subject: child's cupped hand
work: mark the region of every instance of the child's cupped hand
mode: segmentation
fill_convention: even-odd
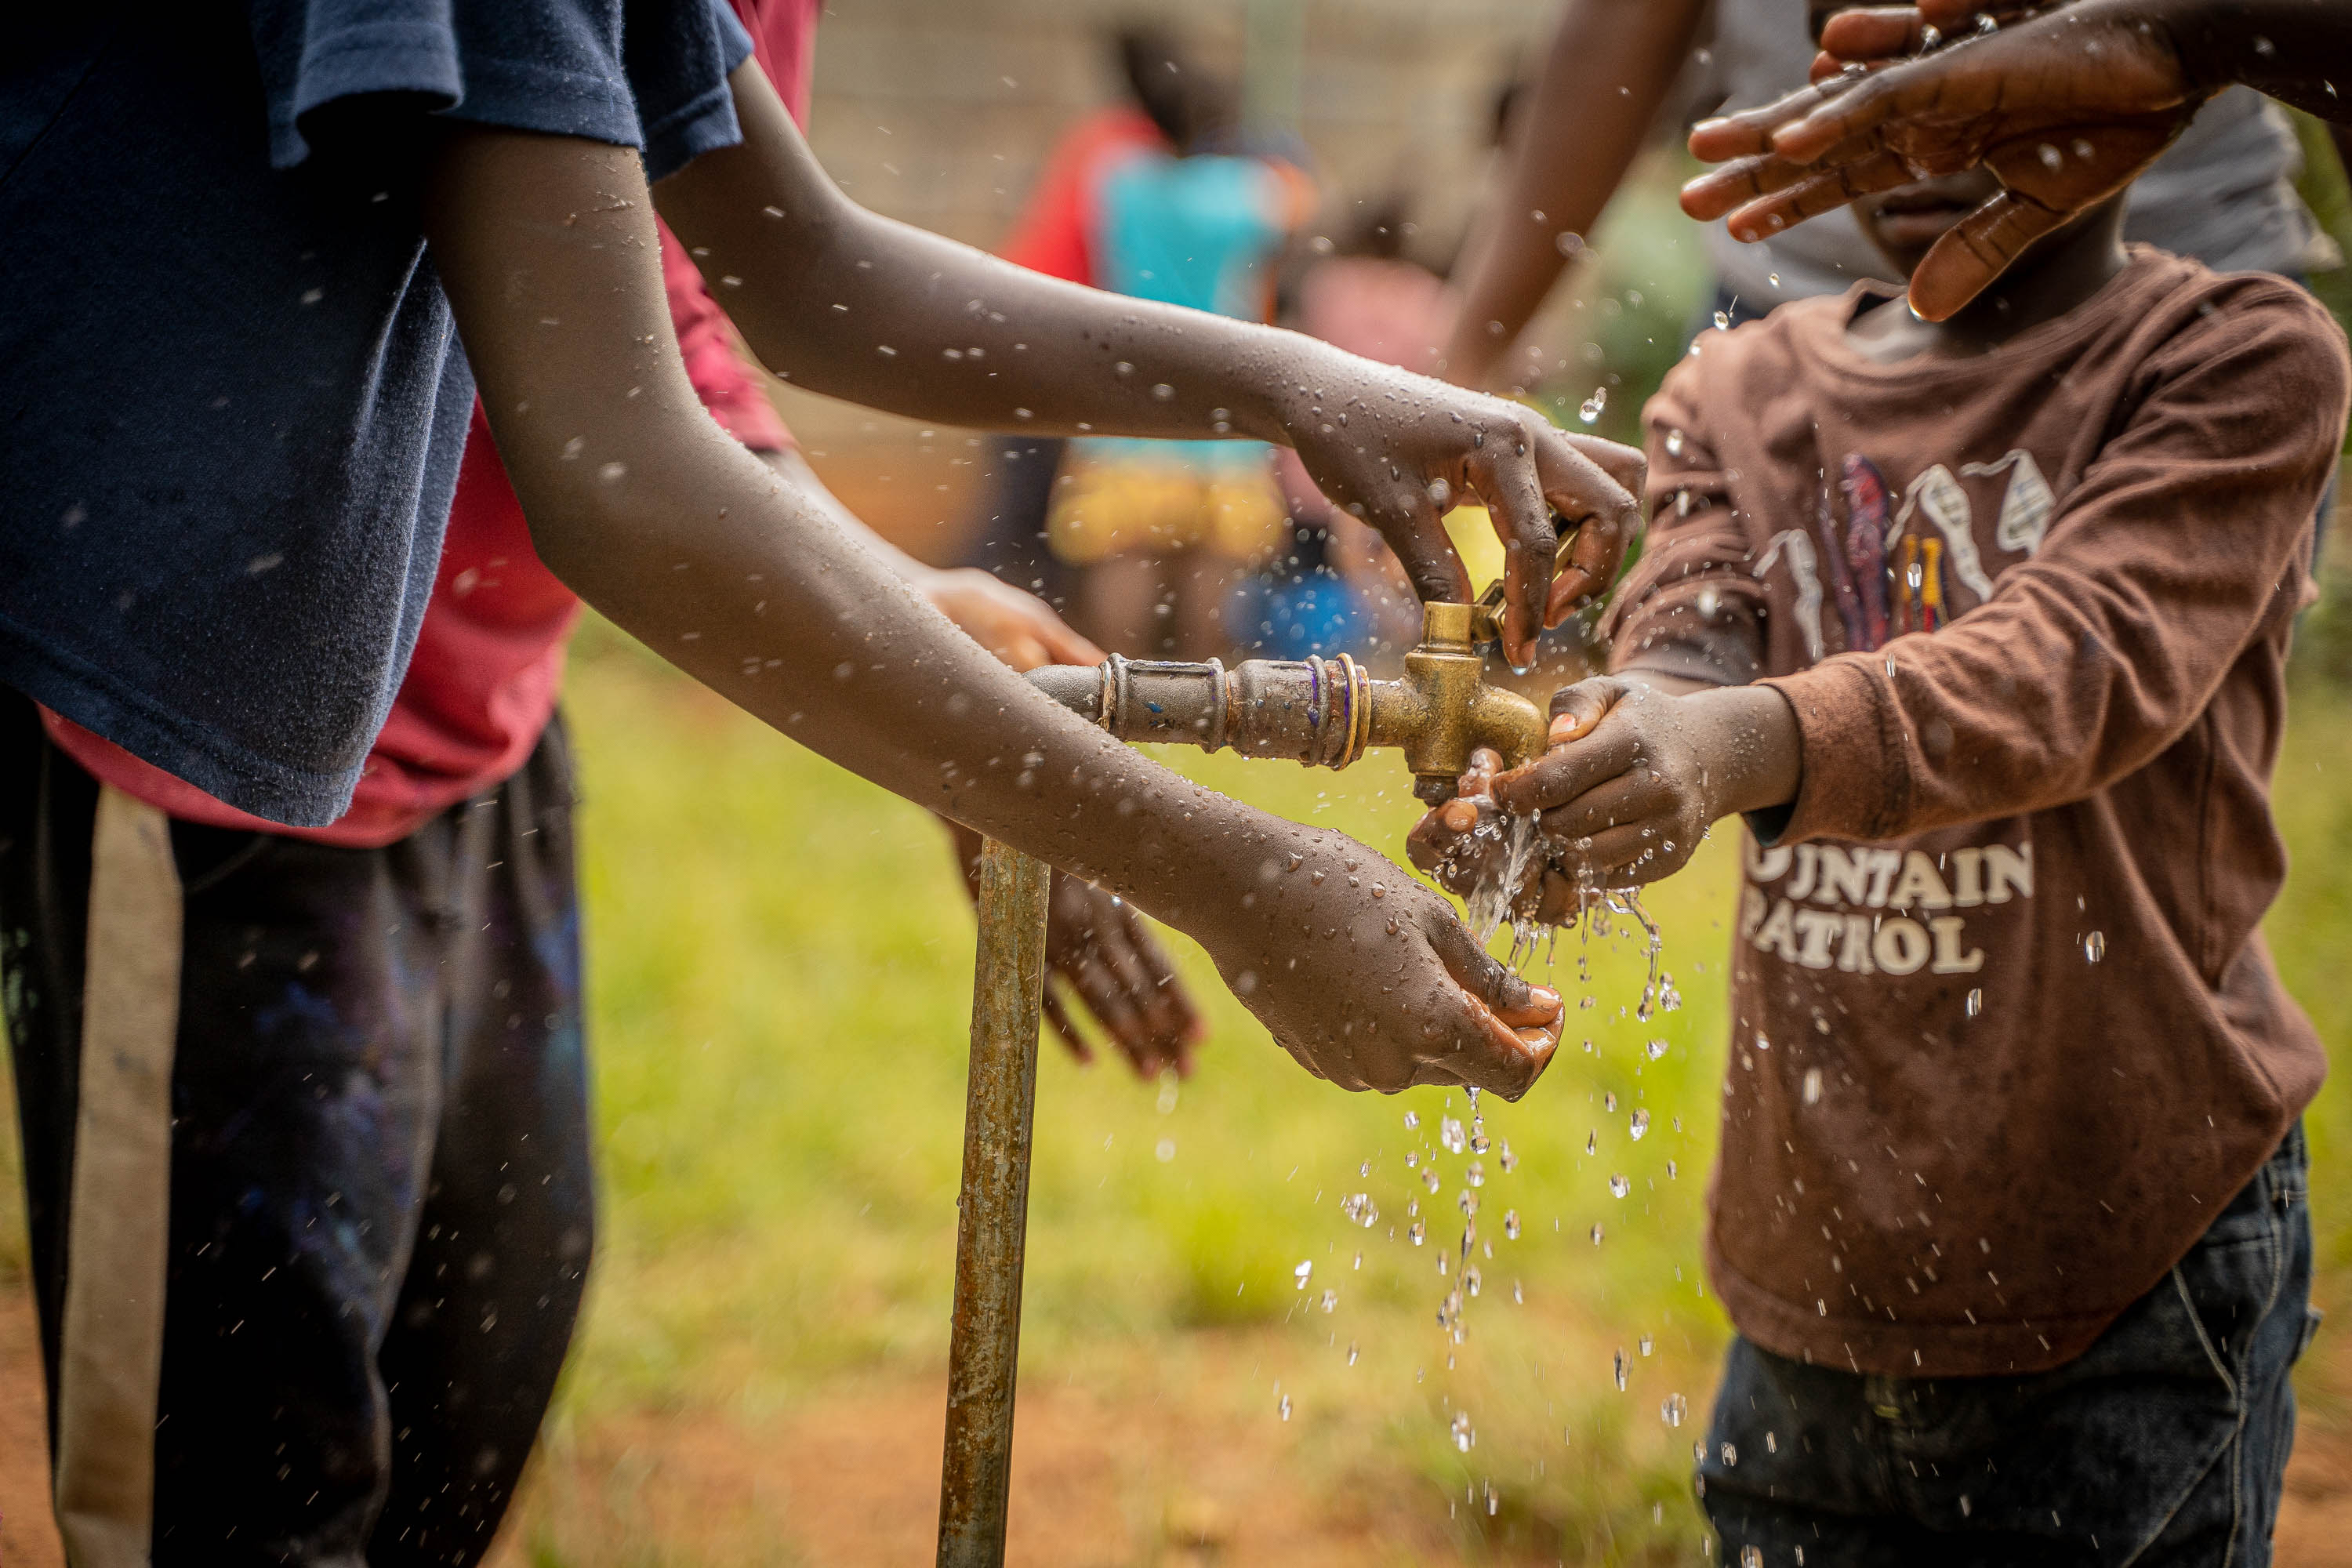
[[[1500,864],[1506,838],[1497,829],[1507,814],[1538,813],[1543,843],[1513,899],[1513,917],[1564,924],[1577,912],[1579,891],[1640,885],[1663,879],[1686,864],[1708,826],[1724,812],[1713,785],[1723,774],[1713,760],[1726,741],[1725,727],[1707,706],[1612,677],[1597,677],[1555,692],[1546,754],[1522,768],[1498,773],[1494,752],[1478,753],[1456,799],[1430,812],[1409,836],[1408,851],[1414,864],[1452,892],[1465,896]]]
[[[1199,915],[1188,923],[1229,986],[1286,1050],[1312,1074],[1344,1088],[1393,1092],[1416,1085],[1483,1088],[1516,1100],[1535,1083],[1557,1049],[1564,1013],[1557,992],[1530,984],[1483,950],[1445,901],[1384,858],[1335,831],[1286,825],[1279,836],[1237,851],[1228,862],[1202,865]]]

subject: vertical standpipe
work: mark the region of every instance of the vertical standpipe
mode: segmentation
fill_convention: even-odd
[[[940,1568],[999,1568],[1004,1558],[1034,1094],[1051,868],[992,838],[984,843],[979,875],[977,950],[937,1562]]]

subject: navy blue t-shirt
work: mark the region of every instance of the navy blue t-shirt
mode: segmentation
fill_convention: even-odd
[[[752,47],[723,0],[252,0],[250,4],[37,6],[0,52],[0,680],[236,807],[291,825],[321,826],[340,816],[396,691],[431,588],[473,399],[473,383],[421,235],[418,186],[432,115],[642,147],[652,178],[740,138],[725,78]]]

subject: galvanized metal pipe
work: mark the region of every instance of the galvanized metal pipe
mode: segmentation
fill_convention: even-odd
[[[1036,1063],[1042,1003],[1050,867],[991,839],[985,843],[979,871],[978,934],[937,1562],[940,1568],[999,1568],[1004,1558]]]

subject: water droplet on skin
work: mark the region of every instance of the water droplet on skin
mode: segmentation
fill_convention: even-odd
[[[1650,1115],[1645,1109],[1637,1109],[1632,1112],[1629,1124],[1630,1138],[1638,1142],[1645,1135],[1650,1124]]]
[[[1727,331],[1731,324],[1730,315],[1725,310],[1717,310],[1712,313],[1712,322],[1716,331]]]
[[[1966,1016],[1972,1018],[1980,1015],[1983,1004],[1983,994],[1980,988],[1972,988],[1966,995],[1964,1006]]]
[[[2094,930],[2084,938],[2084,950],[2086,961],[2094,964],[2100,963],[2105,956],[2106,942],[2103,931]]]
[[[1664,1425],[1671,1428],[1678,1428],[1686,1417],[1687,1403],[1685,1396],[1680,1394],[1671,1394],[1662,1402],[1661,1417]]]
[[[1622,1200],[1630,1194],[1630,1179],[1622,1173],[1612,1173],[1608,1180],[1609,1190],[1614,1197]]]
[[[1754,1042],[1757,1051],[1769,1051],[1771,1047],[1769,1038],[1762,1031],[1756,1032]]]
[[[1162,383],[1153,385],[1152,395],[1156,400],[1164,402],[1171,400],[1175,395],[1175,389],[1169,384]]]
[[[1664,438],[1664,445],[1668,455],[1678,458],[1684,454],[1686,439],[1684,430],[1677,428],[1670,430]]]
[[[1818,1103],[1822,1096],[1823,1084],[1822,1071],[1817,1068],[1809,1068],[1804,1076],[1801,1091],[1803,1103],[1809,1106]]]
[[[1940,46],[1943,40],[1941,31],[1933,25],[1923,25],[1920,31],[1919,48],[1922,53],[1932,51]]]

